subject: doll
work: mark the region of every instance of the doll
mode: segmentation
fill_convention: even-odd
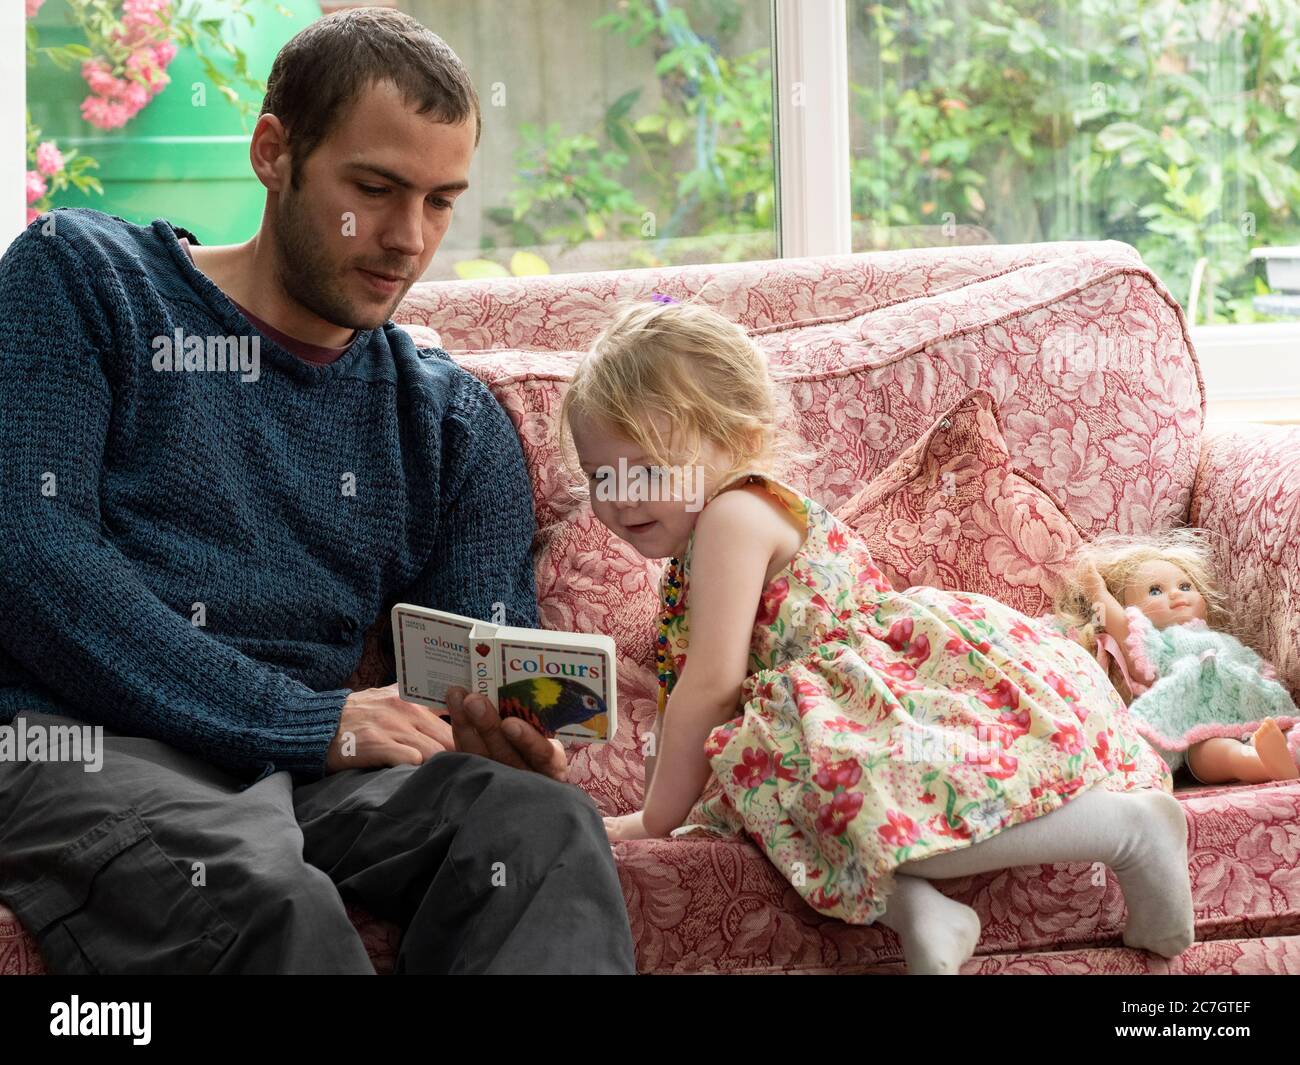
[[[1085,647],[1094,651],[1127,703],[1138,732],[1159,752],[1173,771],[1185,763],[1193,777],[1204,784],[1282,780],[1300,778],[1300,713],[1271,665],[1240,640],[1235,620],[1213,578],[1208,548],[1195,530],[1177,529],[1159,537],[1104,536],[1078,550],[1075,569],[1056,601],[1057,615]]]

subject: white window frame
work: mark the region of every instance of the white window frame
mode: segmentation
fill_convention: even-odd
[[[1212,401],[1253,401],[1300,400],[1300,324],[1280,323],[1193,326],[1190,331],[1205,382],[1207,398]]]
[[[25,178],[26,168],[26,30],[25,5],[19,0],[7,0],[0,4],[0,254],[25,226],[26,212]]]
[[[774,108],[777,129],[774,141],[778,213],[778,255],[783,258],[851,253],[851,213],[847,17],[844,0],[773,0],[771,11]]]
[[[850,165],[847,14],[844,0],[772,0],[775,136],[779,257],[845,254],[851,253]],[[1196,326],[1191,330],[1210,397],[1215,400],[1285,399],[1300,396],[1300,324],[1281,323],[1264,325]],[[16,0],[0,3],[0,251],[25,227],[25,154],[26,66],[24,5]]]

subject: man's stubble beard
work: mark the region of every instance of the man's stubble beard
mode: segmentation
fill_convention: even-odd
[[[327,244],[314,227],[305,209],[304,195],[289,188],[282,194],[277,205],[273,230],[277,246],[278,279],[284,291],[293,299],[322,319],[342,328],[361,330],[378,328],[388,320],[409,289],[409,284],[399,292],[382,314],[372,319],[349,298],[343,289],[350,266],[333,262],[325,251]]]

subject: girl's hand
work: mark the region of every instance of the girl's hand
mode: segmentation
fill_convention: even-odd
[[[611,842],[651,838],[651,834],[646,830],[643,821],[643,810],[632,814],[603,818],[608,837]]]

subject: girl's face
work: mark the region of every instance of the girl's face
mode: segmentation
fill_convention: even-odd
[[[712,490],[717,471],[726,466],[726,451],[706,441],[699,466],[660,467],[633,441],[613,433],[607,426],[574,410],[569,421],[581,467],[588,480],[592,509],[598,520],[647,558],[681,557],[708,493]],[[668,430],[667,420],[660,414],[651,419],[662,433]]]
[[[1168,561],[1154,560],[1146,563],[1137,571],[1125,590],[1124,606],[1136,606],[1148,617],[1157,629],[1184,623],[1194,619],[1206,620],[1206,602],[1193,583],[1179,567]]]

